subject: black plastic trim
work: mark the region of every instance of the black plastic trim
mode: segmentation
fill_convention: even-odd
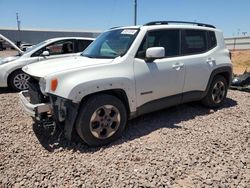
[[[181,100],[182,94],[177,94],[177,95],[166,97],[159,99],[154,100],[142,105],[143,106],[138,107],[137,110],[136,114],[131,114],[132,118],[139,116],[143,114],[145,114],[156,111],[173,106],[177,105],[181,103]]]
[[[229,76],[224,78],[226,79],[228,83],[228,88],[231,84],[232,78],[232,67],[230,66],[222,66],[224,67],[220,67],[212,71],[211,75],[210,76],[209,81],[206,88],[205,92],[205,96],[206,95],[209,89],[214,77],[217,75],[222,74],[227,74],[227,76]]]

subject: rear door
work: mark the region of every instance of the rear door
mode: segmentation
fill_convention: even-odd
[[[214,33],[215,32],[211,32],[204,30],[185,29],[187,30],[182,30],[182,43],[181,54],[184,58],[182,62],[183,62],[186,68],[186,74],[185,83],[184,87],[183,92],[198,91],[203,91],[206,89],[207,83],[214,66],[216,65],[216,61],[214,55],[215,51],[214,47],[216,46],[216,39]]]

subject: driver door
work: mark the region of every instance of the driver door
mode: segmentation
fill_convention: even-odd
[[[159,30],[148,32],[141,45],[138,51],[134,60],[134,68],[136,84],[137,106],[142,106],[142,105],[152,101],[161,102],[160,98],[161,99],[167,99],[169,96],[169,102],[178,104],[181,100],[181,94],[183,89],[185,73],[185,68],[179,56],[180,50],[180,30]],[[152,61],[146,60],[146,50],[151,47],[165,47],[165,57],[160,59],[156,59]]]

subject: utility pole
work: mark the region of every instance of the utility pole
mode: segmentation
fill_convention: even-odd
[[[137,25],[137,0],[134,0],[134,25]]]
[[[16,17],[17,23],[18,31],[20,31],[20,27],[21,21],[20,22],[18,13],[16,13]]]
[[[18,32],[18,38],[17,45],[20,46],[21,38],[20,28],[21,22],[19,19],[19,17],[18,13],[16,13],[16,17]]]

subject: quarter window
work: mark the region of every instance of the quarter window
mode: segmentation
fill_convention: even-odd
[[[210,49],[214,48],[217,44],[215,33],[216,32],[210,31],[208,31],[208,49]]]
[[[182,44],[182,48],[181,53],[182,55],[186,55],[197,54],[205,52],[207,49],[206,32],[207,31],[197,30],[184,30],[183,33]]]

